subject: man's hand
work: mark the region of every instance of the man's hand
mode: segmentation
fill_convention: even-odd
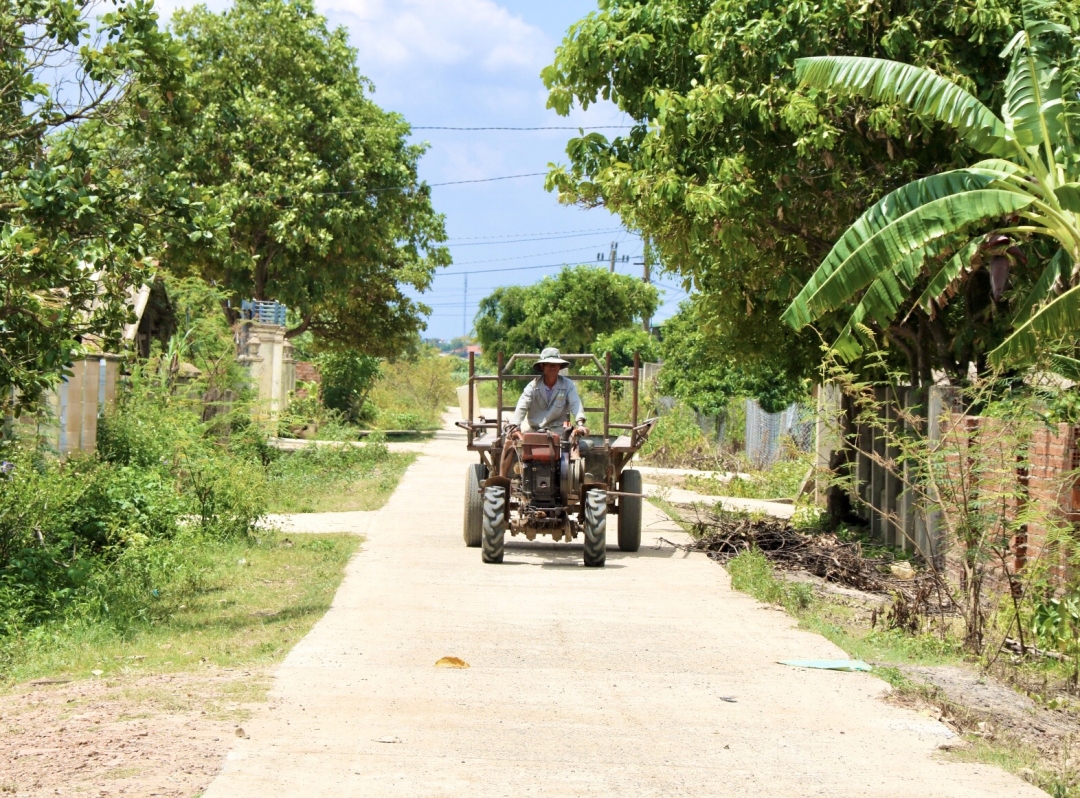
[[[578,437],[588,436],[589,432],[588,428],[582,424],[580,424],[575,428],[574,433]]]
[[[511,440],[517,440],[523,437],[519,427],[514,424],[509,424],[506,429],[506,433],[507,437]]]

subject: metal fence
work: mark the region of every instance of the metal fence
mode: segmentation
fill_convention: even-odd
[[[796,448],[802,451],[810,451],[814,444],[814,420],[810,409],[796,403],[777,413],[770,413],[763,410],[755,399],[745,399],[745,452],[748,459],[758,468],[767,468],[779,460],[783,451],[783,441],[787,436]]]

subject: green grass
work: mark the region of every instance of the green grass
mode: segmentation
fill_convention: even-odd
[[[343,577],[344,565],[357,550],[362,539],[349,535],[304,535],[291,542],[272,532],[253,542],[184,544],[190,578],[179,574],[174,582],[161,584],[159,602],[149,617],[118,630],[99,620],[57,622],[39,627],[7,645],[4,681],[11,684],[42,677],[64,676],[74,678],[107,677],[195,669],[207,664],[224,667],[259,666],[278,662],[327,610]]]
[[[761,551],[751,550],[740,554],[728,562],[727,567],[733,588],[750,594],[762,602],[781,605],[796,614],[810,608],[814,601],[813,590],[809,584],[789,582],[777,578],[770,563]]]
[[[684,483],[686,488],[702,494],[740,498],[761,499],[793,499],[800,491],[810,470],[812,459],[811,455],[802,455],[795,459],[784,460],[765,470],[752,470],[748,472],[749,478],[735,477],[728,481],[711,478],[688,476]]]
[[[359,460],[354,464],[339,469],[314,466],[307,462],[288,460],[273,472],[267,510],[272,513],[340,512],[362,510],[376,510],[382,507],[397,485],[408,466],[415,460],[415,453],[387,453],[382,460]],[[283,457],[294,458],[303,453],[298,452]]]

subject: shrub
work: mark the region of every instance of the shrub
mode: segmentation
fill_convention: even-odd
[[[638,327],[620,329],[610,334],[598,336],[592,348],[592,353],[603,363],[608,351],[612,356],[612,373],[620,373],[632,367],[634,354],[639,353],[641,362],[655,362],[659,357],[659,343],[651,334]]]
[[[365,401],[380,375],[380,363],[379,359],[350,350],[339,352],[327,352],[318,356],[317,361],[322,381],[322,401],[326,408],[337,411],[354,424],[370,421],[371,414]]]
[[[413,359],[384,364],[381,376],[370,393],[370,400],[377,409],[375,427],[382,429],[430,429],[439,427],[443,410],[446,405],[456,403],[452,376],[456,358],[440,356],[435,350],[427,349]],[[409,426],[398,426],[407,421]]]

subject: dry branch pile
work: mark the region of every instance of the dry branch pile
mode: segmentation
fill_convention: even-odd
[[[887,575],[891,559],[865,557],[860,543],[844,542],[832,533],[807,534],[796,529],[787,522],[776,518],[760,518],[712,511],[699,514],[693,530],[696,539],[692,549],[707,552],[710,558],[725,563],[740,553],[755,548],[761,551],[775,567],[790,570],[801,569],[831,582],[869,592],[879,593],[912,592],[918,579],[904,582]]]

